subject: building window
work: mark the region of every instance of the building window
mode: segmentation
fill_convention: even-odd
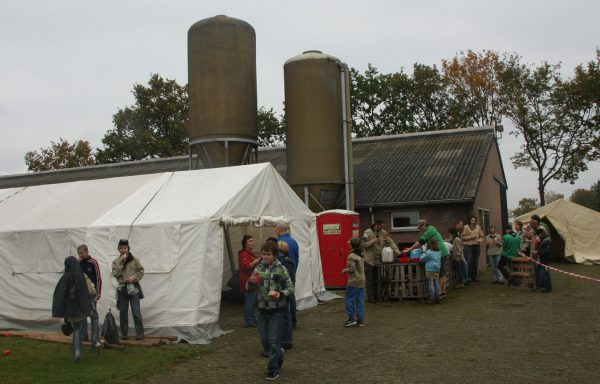
[[[481,209],[480,207],[479,212],[479,217],[478,219],[481,227],[485,235],[486,234],[487,236],[488,232],[489,226],[491,223],[490,215],[490,211],[486,209]],[[503,231],[498,232],[501,234],[502,232]]]
[[[414,231],[418,231],[419,211],[403,211],[401,212],[395,212],[391,214],[391,229],[393,232]]]

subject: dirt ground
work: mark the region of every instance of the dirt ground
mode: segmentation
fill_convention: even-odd
[[[294,335],[294,347],[286,352],[286,360],[278,381],[284,383],[565,383],[598,383],[600,375],[600,282],[582,280],[553,272],[554,293],[533,292],[525,287],[508,287],[490,284],[489,272],[483,271],[481,281],[463,289],[450,291],[448,297],[439,305],[429,305],[416,302],[391,302],[366,305],[365,328],[345,328],[341,325],[346,319],[343,299],[331,301],[298,313],[299,328]],[[173,371],[143,383],[246,383],[263,382],[267,359],[259,356],[260,346],[256,330],[242,327],[242,306],[223,305],[223,328],[234,331],[201,348],[208,348],[211,353],[201,355],[199,359],[177,365]],[[600,266],[586,266],[567,264],[554,264],[558,268],[600,279]]]

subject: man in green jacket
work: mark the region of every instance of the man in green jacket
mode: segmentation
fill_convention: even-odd
[[[519,252],[521,244],[521,237],[513,230],[512,226],[509,225],[504,228],[506,232],[503,238],[503,242],[502,255],[498,264],[498,269],[502,274],[508,286],[514,283],[510,279],[510,274],[505,267],[511,259],[519,256]]]
[[[439,273],[440,298],[446,298],[446,282],[449,271],[449,258],[450,252],[437,228],[429,223],[424,219],[418,221],[418,227],[421,232],[423,232],[420,238],[408,249],[402,252],[408,254],[414,249],[419,248],[426,244],[432,238],[436,239],[441,255],[441,265]]]

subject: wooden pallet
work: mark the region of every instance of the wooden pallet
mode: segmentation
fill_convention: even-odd
[[[379,291],[381,300],[398,299],[423,299],[428,296],[427,281],[425,277],[425,272],[423,264],[412,263],[387,263],[379,266]]]
[[[520,287],[535,289],[535,280],[534,263],[529,260],[525,258],[517,257],[519,258],[513,258],[510,263],[511,272],[510,275],[511,279],[514,279],[519,282]]]
[[[146,336],[144,340],[135,340],[135,338],[126,340],[122,340],[119,344],[113,344],[103,343],[103,347],[114,349],[123,350],[125,345],[134,346],[153,347],[165,345],[172,341],[176,341],[178,337],[172,336]],[[18,332],[20,331],[10,331],[8,332],[0,332],[0,336],[9,337],[20,337],[35,340],[40,340],[64,344],[72,344],[72,336],[66,336],[62,334],[48,333]],[[84,345],[91,346],[91,342],[83,342]]]

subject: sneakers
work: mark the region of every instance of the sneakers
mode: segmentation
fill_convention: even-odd
[[[363,320],[359,320],[356,322],[358,327],[364,327],[364,322]]]
[[[345,327],[352,327],[358,325],[358,322],[354,319],[349,319],[342,325]]]
[[[135,341],[140,341],[144,340],[144,335],[136,335],[135,339],[137,340]]]
[[[273,381],[279,378],[279,372],[270,372],[266,374],[265,380],[272,381]]]

